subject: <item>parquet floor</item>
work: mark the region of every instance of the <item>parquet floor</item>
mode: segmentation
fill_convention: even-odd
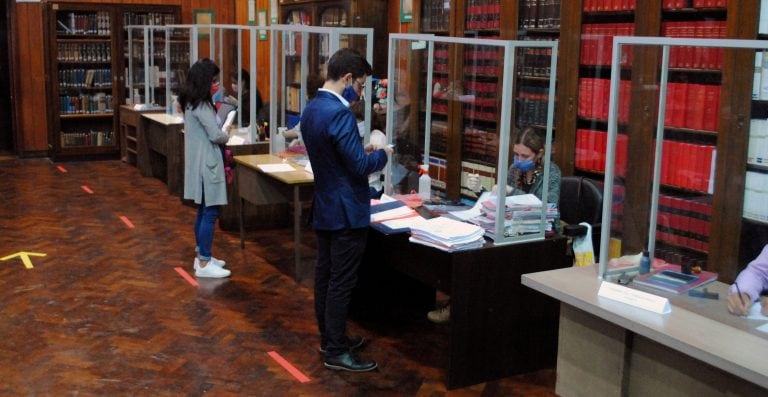
[[[381,330],[350,322],[351,333],[364,335],[370,341],[362,354],[378,361],[380,369],[371,373],[355,374],[326,370],[316,349],[318,342],[314,320],[311,289],[278,272],[273,264],[291,255],[290,229],[249,232],[245,249],[239,249],[239,235],[218,230],[215,238],[214,255],[226,260],[234,276],[226,280],[198,280],[198,287],[189,283],[178,270],[191,271],[194,245],[191,228],[195,210],[167,193],[166,186],[159,180],[141,177],[135,167],[116,161],[53,163],[48,160],[0,158],[0,269],[0,395],[104,396],[123,395],[175,396],[180,395],[341,396],[549,396],[554,395],[554,370],[547,370],[447,392],[440,364],[446,344],[445,330],[422,319]],[[310,380],[302,383],[267,353],[276,352]],[[29,257],[31,268],[27,268],[20,257],[6,257],[22,251],[47,255]],[[303,253],[312,256],[313,233],[307,229]]]

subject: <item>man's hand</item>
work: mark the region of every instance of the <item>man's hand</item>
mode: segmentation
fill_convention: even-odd
[[[727,303],[728,311],[732,314],[740,316],[746,316],[748,313],[752,303],[748,295],[744,293],[739,294],[737,293],[733,293],[728,295],[727,299]],[[764,312],[765,315],[765,309]]]
[[[380,145],[368,144],[364,147],[366,153],[369,154],[376,150],[380,150],[378,149],[384,150],[387,155],[389,155],[393,153],[393,148],[392,148],[387,145],[379,146]]]

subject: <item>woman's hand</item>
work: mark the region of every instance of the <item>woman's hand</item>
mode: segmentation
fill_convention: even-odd
[[[747,315],[752,304],[751,300],[747,294],[743,293],[730,293],[727,298],[727,303],[728,311],[732,314],[740,316],[745,316]],[[764,312],[765,315],[765,309]]]

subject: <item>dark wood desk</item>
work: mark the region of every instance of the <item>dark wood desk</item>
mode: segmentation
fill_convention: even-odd
[[[142,114],[141,121],[142,125],[141,134],[137,143],[137,165],[142,175],[155,177],[167,182],[169,193],[181,197],[183,193],[184,169],[184,150],[183,121],[179,118],[163,113]]]
[[[289,172],[265,173],[258,166],[262,164],[278,164],[283,162],[281,158],[277,156],[265,154],[266,155],[253,155],[235,156],[238,191],[240,201],[240,237],[241,247],[244,247],[244,226],[242,209],[245,201],[258,205],[264,205],[293,202],[294,254],[294,266],[289,272],[297,281],[312,274],[313,265],[309,264],[302,264],[300,250],[301,232],[300,228],[302,207],[302,202],[311,200],[314,189],[314,180],[312,175],[296,164],[287,161],[296,170]]]
[[[138,143],[142,134],[142,128],[141,115],[149,113],[160,113],[162,110],[153,109],[149,110],[137,110],[131,105],[121,105],[119,110],[120,124],[121,160],[131,164],[137,164],[138,149]]]
[[[456,388],[535,370],[554,367],[557,349],[558,303],[554,300],[536,293],[521,284],[521,274],[571,266],[571,259],[566,256],[566,239],[561,237],[534,242],[500,246],[487,243],[484,248],[450,253],[408,242],[408,234],[386,235],[371,228],[364,260],[359,273],[360,279],[353,298],[353,317],[362,310],[369,316],[389,305],[400,305],[424,310],[425,298],[434,301],[435,288],[450,294],[451,314],[448,349],[447,384],[449,388]],[[416,284],[403,280],[402,275],[417,280]],[[393,270],[401,276],[393,275]]]

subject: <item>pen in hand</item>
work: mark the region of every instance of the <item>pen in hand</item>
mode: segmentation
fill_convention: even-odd
[[[742,306],[745,306],[745,302],[744,302],[742,294],[738,285],[735,281],[734,283],[735,288],[736,286],[737,293],[739,297],[740,303],[741,301]]]

